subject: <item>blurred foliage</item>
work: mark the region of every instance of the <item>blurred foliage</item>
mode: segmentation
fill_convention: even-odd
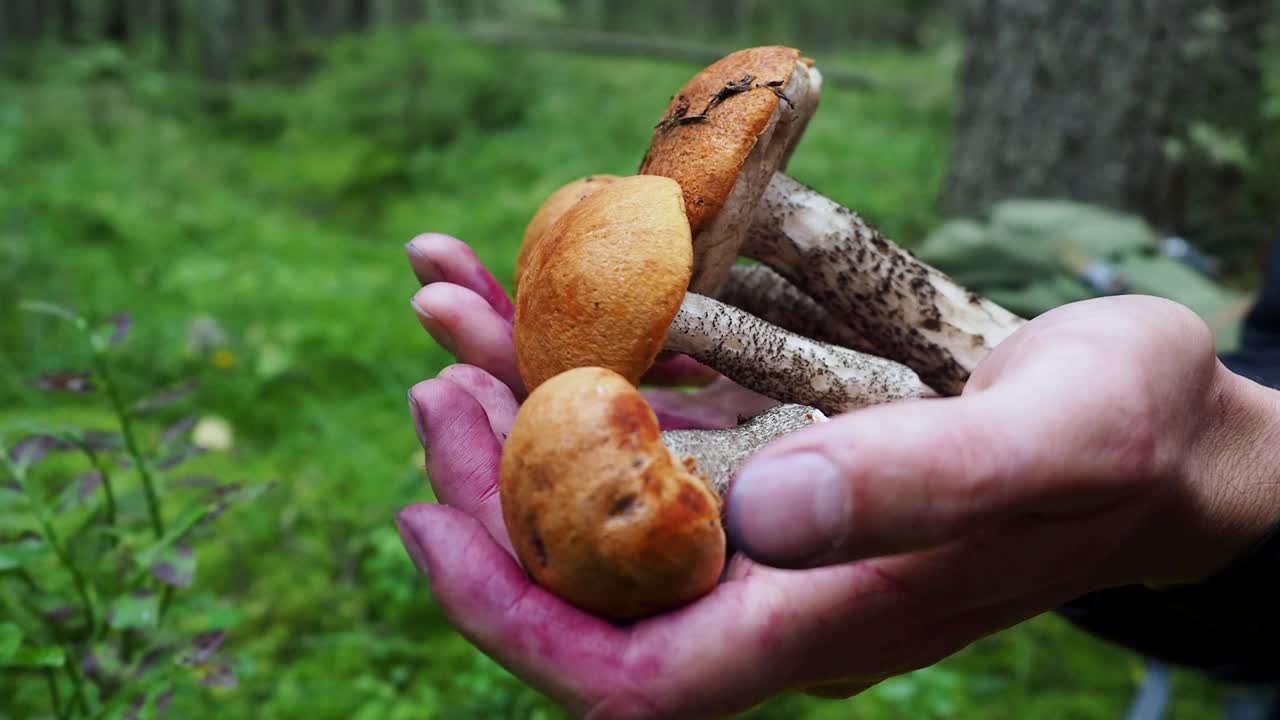
[[[280,478],[278,487],[228,516],[216,541],[200,546],[193,590],[173,608],[196,632],[213,625],[227,632],[222,648],[240,680],[237,689],[178,692],[170,700],[170,717],[465,718],[560,717],[554,706],[471,647],[449,625],[405,555],[391,520],[397,508],[430,498],[404,402],[405,389],[450,361],[421,331],[406,301],[416,288],[400,245],[420,231],[448,232],[464,239],[508,283],[523,225],[543,198],[566,180],[592,172],[633,173],[668,96],[697,69],[681,63],[500,51],[472,45],[451,30],[426,27],[257,52],[231,82],[208,82],[158,60],[107,45],[25,52],[0,81],[0,325],[0,423],[65,421],[90,430],[111,427],[109,414],[31,385],[31,378],[85,365],[90,356],[65,323],[17,312],[20,299],[43,298],[98,317],[128,309],[137,317],[131,341],[114,353],[120,387],[130,397],[191,378],[200,383],[192,407],[224,421],[234,440],[189,461],[183,472],[231,478]],[[939,222],[934,208],[946,156],[955,52],[842,51],[829,57],[886,77],[911,77],[913,93],[829,91],[790,168],[792,175],[855,207],[895,238],[911,244]],[[787,696],[749,714],[752,718],[1026,718],[1117,718],[1137,683],[1138,660],[1044,617],[989,639],[934,668],[889,681],[846,703]],[[49,716],[29,677],[0,674],[0,718]],[[1193,675],[1180,675],[1175,718],[1212,718],[1220,692]],[[154,438],[173,417],[139,418],[140,431]]]

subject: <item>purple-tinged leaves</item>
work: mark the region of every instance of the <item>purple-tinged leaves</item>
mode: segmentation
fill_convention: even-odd
[[[49,435],[38,434],[26,437],[21,440],[10,449],[10,459],[19,466],[30,466],[34,465],[44,458],[49,452],[70,447],[67,442]]]
[[[226,630],[214,630],[197,635],[192,640],[189,647],[178,660],[180,664],[192,666],[203,665],[213,656],[223,643],[226,637]]]
[[[173,699],[175,691],[173,686],[171,686],[160,693],[156,698],[156,709],[158,714],[163,715],[167,714]]]
[[[162,552],[159,559],[151,564],[151,574],[161,582],[172,587],[183,588],[188,587],[192,584],[196,567],[196,559],[193,551],[190,547],[178,545]]]
[[[204,454],[206,451],[202,448],[188,444],[184,444],[176,449],[166,457],[160,459],[155,462],[155,467],[160,470],[168,470],[181,464],[194,457]]]
[[[205,475],[195,475],[193,476],[186,476],[169,480],[167,484],[171,488],[202,489],[211,489],[219,487],[217,477]]]
[[[147,698],[145,694],[138,694],[130,704],[128,709],[124,716],[124,720],[139,720],[141,716],[141,712],[145,705]]]
[[[77,483],[77,490],[80,501],[85,500],[97,490],[101,485],[103,477],[98,471],[89,471],[79,476]]]
[[[44,617],[50,622],[54,624],[62,624],[79,614],[79,610],[73,606],[58,606],[44,611]]]
[[[81,433],[79,441],[86,449],[97,452],[118,450],[124,448],[123,437],[119,432],[102,430],[89,430]]]
[[[111,643],[99,643],[91,648],[85,655],[82,662],[82,668],[86,675],[103,680],[109,680],[121,676],[124,671],[124,664],[117,646]]]
[[[173,404],[185,398],[195,392],[198,386],[193,380],[144,398],[135,403],[130,410],[135,414],[145,414]]]
[[[60,494],[55,506],[56,512],[60,514],[84,505],[92,500],[95,492],[102,484],[102,475],[96,471],[87,471],[77,476]]]
[[[126,312],[120,312],[108,319],[108,324],[111,329],[111,333],[107,339],[108,345],[116,345],[124,341],[128,336],[133,326],[133,320],[132,315]]]
[[[227,689],[235,689],[238,685],[238,679],[234,671],[229,665],[221,664],[213,668],[203,677],[201,682],[206,686]]]
[[[195,425],[197,418],[190,416],[186,416],[169,426],[162,435],[159,441],[159,446],[163,448],[167,447],[183,436],[188,434]]]
[[[40,389],[53,392],[65,392],[83,394],[94,392],[95,388],[92,377],[92,373],[80,371],[60,371],[50,373],[37,377],[33,382],[34,386]]]

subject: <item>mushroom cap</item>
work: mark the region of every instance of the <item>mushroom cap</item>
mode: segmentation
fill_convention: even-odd
[[[692,270],[692,243],[679,185],[665,177],[633,176],[614,180],[566,210],[538,242],[527,263],[517,292],[513,336],[518,370],[531,391],[547,379],[574,367],[606,366],[636,385],[663,348],[668,329],[684,297]]]
[[[649,149],[640,168],[641,173],[672,177],[683,187],[692,234],[696,235],[722,208],[736,181],[739,170],[768,126],[781,99],[763,84],[770,82],[788,83],[801,54],[799,50],[783,46],[763,46],[736,51],[706,67],[685,84],[672,99],[661,123],[654,131]],[[699,114],[709,102],[729,84],[737,82],[751,75],[750,89],[725,99],[709,112],[705,120],[683,123],[680,119]]]
[[[700,71],[673,97],[662,120],[655,129],[639,172],[673,178],[682,187],[695,247],[695,264],[690,290],[714,296],[734,262],[758,201],[773,173],[783,168],[817,106],[821,75],[797,49],[781,46],[747,48],[728,55]]]
[[[717,583],[725,563],[726,543],[720,520],[720,501],[703,479],[673,457],[662,441],[656,417],[638,390],[623,377],[605,368],[584,367],[558,374],[534,390],[520,409],[503,450],[499,490],[504,520],[518,558],[537,583],[581,609],[617,620],[633,620],[685,605],[711,590]]]
[[[617,179],[618,175],[598,174],[576,179],[564,185],[549,195],[540,206],[526,227],[515,266],[514,285],[518,288],[521,277],[535,246],[549,227],[570,207],[605,185]]]

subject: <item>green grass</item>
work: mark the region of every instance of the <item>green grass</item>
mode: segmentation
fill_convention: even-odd
[[[70,419],[95,428],[110,422],[99,407],[33,390],[27,380],[45,371],[85,365],[87,356],[57,324],[16,311],[17,300],[31,298],[60,302],[95,315],[130,309],[139,323],[121,355],[122,378],[131,391],[195,376],[202,386],[196,397],[155,417],[148,434],[185,413],[224,416],[236,430],[233,449],[199,458],[180,472],[281,483],[252,505],[231,511],[200,550],[196,588],[176,616],[227,627],[241,682],[239,689],[179,696],[177,716],[289,718],[556,717],[557,711],[454,634],[401,548],[391,516],[406,503],[429,499],[405,405],[406,388],[446,366],[450,358],[422,333],[407,303],[415,288],[401,245],[418,232],[439,231],[462,237],[509,284],[522,226],[545,195],[572,177],[595,172],[633,173],[668,97],[696,68],[687,64],[545,53],[498,53],[433,33],[401,33],[343,45],[305,82],[282,81],[278,67],[316,59],[310,55],[260,58],[260,73],[218,88],[103,49],[38,57],[0,85],[0,394],[0,425],[23,418]],[[759,718],[1114,718],[1120,716],[1137,682],[1138,660],[1045,617],[984,641],[934,668],[886,683],[842,704],[784,697],[751,714]],[[938,222],[935,203],[946,162],[954,55],[878,53],[837,58],[910,89],[872,93],[829,88],[790,173],[860,210],[894,237],[911,243]],[[1191,675],[1180,675],[1176,718],[1214,717],[1217,692]],[[194,342],[219,327],[222,341]]]

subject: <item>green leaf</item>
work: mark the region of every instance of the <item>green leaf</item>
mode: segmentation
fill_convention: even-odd
[[[244,487],[227,492],[216,499],[200,503],[187,509],[160,540],[135,555],[136,573],[132,580],[134,584],[138,583],[191,529],[209,517],[218,515],[233,504],[252,501],[275,485],[274,481]]]
[[[14,624],[10,622],[0,623],[0,663],[14,656],[20,646],[22,634],[19,628]]]
[[[19,303],[19,308],[23,311],[55,317],[71,322],[81,328],[85,327],[86,321],[71,310],[53,303],[35,300],[24,300]]]
[[[66,663],[66,657],[62,648],[55,646],[30,646],[19,649],[14,656],[6,660],[0,660],[0,667],[22,668],[29,669],[54,668],[60,668]]]
[[[47,551],[46,544],[36,538],[22,541],[0,545],[0,572],[3,572],[24,567],[27,563],[42,556]]]
[[[22,633],[14,623],[0,623],[0,668],[59,668],[65,663],[64,651],[58,646],[21,646]]]
[[[140,592],[121,596],[114,602],[108,615],[110,626],[115,629],[138,628],[150,628],[156,624],[159,613],[159,596],[149,592]]]

